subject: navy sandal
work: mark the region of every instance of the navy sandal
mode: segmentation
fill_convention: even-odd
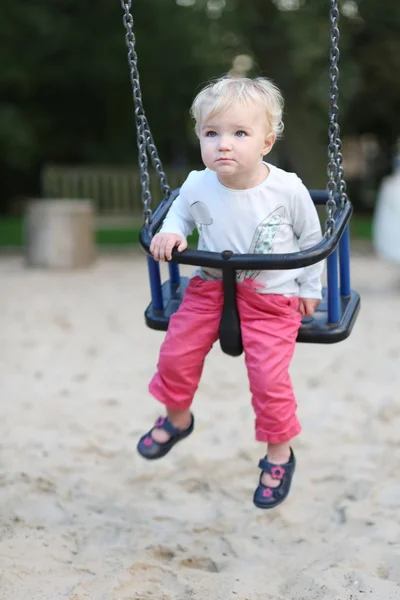
[[[137,446],[137,450],[142,457],[152,460],[164,457],[173,447],[178,442],[184,439],[190,435],[194,428],[194,418],[191,414],[192,420],[190,426],[184,430],[179,429],[174,426],[167,417],[161,417],[157,419],[154,426],[150,431],[140,438]],[[152,435],[151,435],[154,429],[164,429],[171,437],[166,443],[159,443],[153,439]]]
[[[295,457],[292,449],[290,449],[291,454],[288,462],[284,464],[274,464],[269,462],[267,458],[259,460],[259,467],[262,471],[259,484],[255,491],[253,500],[255,505],[259,508],[266,509],[270,509],[275,507],[285,500],[289,493],[294,472],[296,465]],[[263,473],[269,473],[273,479],[280,480],[280,484],[276,487],[265,486],[261,481]]]

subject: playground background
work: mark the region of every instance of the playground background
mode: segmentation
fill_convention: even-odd
[[[0,248],[22,247],[24,243],[23,219],[30,201],[39,197],[62,198],[88,198],[93,201],[98,215],[96,240],[101,245],[135,245],[142,212],[137,161],[135,122],[120,1],[98,0],[95,8],[75,0],[65,0],[58,6],[48,0],[29,5],[7,3],[0,25]],[[329,1],[311,0],[133,0],[132,10],[144,106],[159,152],[172,187],[178,187],[190,169],[201,165],[198,146],[188,111],[196,91],[211,78],[226,73],[251,76],[261,74],[271,77],[281,87],[286,100],[284,137],[275,148],[269,159],[280,167],[297,172],[309,188],[325,188],[328,132]],[[341,0],[340,5],[340,120],[345,170],[349,194],[355,208],[352,233],[367,240],[371,238],[371,219],[380,182],[391,170],[400,130],[400,113],[398,109],[400,58],[400,14],[395,0]],[[152,178],[154,203],[158,202],[157,182]]]
[[[371,242],[373,211],[382,178],[390,173],[400,131],[400,13],[397,0],[341,0],[340,118],[346,179],[355,210],[352,220],[352,284],[362,297],[362,309],[350,339],[333,346],[297,345],[292,371],[304,431],[295,442],[298,467],[290,499],[273,512],[255,510],[251,501],[263,449],[253,441],[253,418],[243,360],[226,357],[216,344],[207,363],[196,401],[197,432],[161,463],[148,465],[135,454],[136,440],[160,411],[147,392],[163,334],[145,328],[143,313],[150,296],[144,255],[136,245],[142,218],[133,108],[120,3],[39,0],[34,3],[5,3],[0,26],[0,600],[400,600],[399,441],[400,275],[398,266],[387,264],[375,255]],[[316,0],[133,0],[133,10],[145,109],[172,187],[178,187],[190,169],[199,166],[200,159],[188,112],[193,95],[207,79],[225,73],[270,76],[281,87],[286,98],[285,135],[269,158],[279,166],[297,172],[309,188],[325,188],[327,175],[329,1]],[[24,258],[24,220],[30,201],[38,198],[90,198],[96,210],[96,259],[90,268],[66,271],[27,268]],[[154,204],[161,197],[153,176]]]

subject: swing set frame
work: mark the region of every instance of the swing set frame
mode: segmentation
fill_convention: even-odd
[[[306,250],[287,254],[235,254],[228,249],[220,253],[187,249],[183,252],[173,251],[172,258],[168,263],[169,279],[162,284],[159,263],[152,258],[150,251],[151,240],[158,231],[172,204],[179,194],[179,189],[171,190],[168,185],[165,173],[155,145],[143,107],[133,27],[134,23],[131,11],[132,0],[121,0],[125,30],[136,120],[138,151],[144,213],[144,223],[139,236],[140,243],[147,255],[151,298],[151,302],[145,311],[145,321],[150,328],[164,331],[168,328],[169,318],[178,309],[189,279],[180,275],[179,264],[218,268],[222,270],[224,298],[219,334],[221,348],[227,354],[238,357],[243,351],[239,316],[236,303],[236,270],[269,270],[296,269],[327,260],[327,286],[323,290],[323,300],[312,317],[303,318],[297,338],[298,342],[329,344],[345,340],[350,334],[360,309],[360,298],[358,293],[351,288],[350,271],[350,244],[349,223],[352,212],[352,205],[347,196],[343,168],[342,145],[338,120],[339,76],[339,17],[338,0],[330,0],[330,66],[329,70],[330,86],[328,164],[328,181],[326,190],[308,190],[315,206],[325,205],[327,214],[324,236],[318,244]],[[158,177],[164,198],[152,212],[151,207],[150,178],[148,168],[149,156]]]

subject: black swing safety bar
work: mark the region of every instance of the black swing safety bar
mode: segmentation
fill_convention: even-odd
[[[328,258],[328,291],[324,289],[324,303],[331,303],[337,316],[332,323],[327,317],[328,311],[324,309],[317,311],[311,319],[304,319],[296,341],[314,343],[334,343],[346,339],[351,331],[359,310],[360,299],[358,294],[350,289],[348,231],[348,225],[352,212],[352,204],[348,201],[338,205],[335,212],[335,224],[330,235],[325,234],[318,244],[306,250],[285,254],[236,254],[227,249],[221,253],[188,249],[182,252],[173,250],[171,263],[217,268],[222,270],[224,299],[219,332],[220,344],[223,351],[231,356],[238,356],[243,352],[239,318],[236,301],[236,270],[283,270],[306,267]],[[169,318],[179,305],[187,280],[178,276],[176,280],[163,285],[164,303],[171,304],[170,309],[160,311],[150,305],[145,314],[147,325],[153,329],[166,330]],[[154,210],[151,221],[142,227],[139,237],[140,244],[149,256],[151,240],[157,232],[173,202],[179,193],[178,189],[172,191]],[[344,243],[340,274],[348,281],[341,289],[340,297],[338,292],[337,261],[336,251]],[[311,197],[315,205],[325,205],[328,197],[328,192],[321,190],[310,190]],[[336,289],[330,299],[329,286]],[[330,265],[332,273],[329,277]],[[334,260],[329,263],[329,257]]]
[[[352,214],[352,204],[348,201],[343,208],[339,206],[335,215],[335,225],[332,235],[328,237],[324,236],[320,243],[306,250],[288,254],[236,254],[227,249],[221,253],[188,249],[180,253],[176,250],[173,251],[172,262],[183,264],[224,269],[241,270],[282,270],[294,269],[308,266],[323,260],[335,250]],[[140,242],[146,253],[150,254],[150,246],[152,238],[157,232],[166,216],[168,210],[179,193],[179,189],[172,191],[170,196],[162,201],[153,212],[151,223],[143,226],[140,232]],[[328,196],[327,192],[318,190],[309,192],[315,204],[324,205]]]

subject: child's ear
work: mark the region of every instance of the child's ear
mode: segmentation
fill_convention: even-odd
[[[270,132],[266,137],[264,141],[263,154],[263,156],[267,155],[271,150],[276,140],[276,134],[272,132]]]

